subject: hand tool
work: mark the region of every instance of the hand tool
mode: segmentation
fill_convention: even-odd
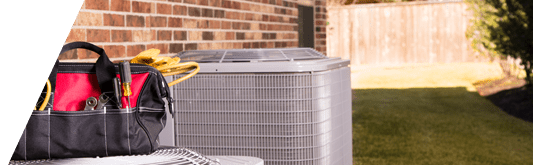
[[[113,80],[114,89],[114,93],[116,101],[116,103],[118,107],[118,108],[122,108],[121,97],[121,86],[119,78],[115,77]]]
[[[122,85],[123,87],[123,96],[126,96],[127,98],[128,105],[126,109],[129,111],[129,108],[131,108],[130,97],[131,93],[132,94],[130,85],[132,80],[131,79],[131,75],[130,64],[128,61],[124,61],[119,63],[120,76]]]
[[[94,110],[95,106],[96,106],[98,101],[97,100],[95,97],[89,97],[86,101],[86,105],[84,110]]]
[[[97,109],[99,110],[104,108],[105,104],[108,102],[109,98],[110,97],[107,97],[103,92],[99,97],[98,102],[96,108]]]
[[[46,95],[39,109],[38,109],[39,111],[43,111],[47,104],[48,104],[50,96],[51,96],[51,84],[50,80],[47,80],[46,84],[47,90]],[[37,110],[37,108],[38,107],[34,107],[34,110]]]

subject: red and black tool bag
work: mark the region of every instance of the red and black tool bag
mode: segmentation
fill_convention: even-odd
[[[96,63],[61,63],[57,60],[49,79],[52,85],[52,96],[44,111],[33,111],[11,160],[23,160],[104,156],[148,154],[159,148],[158,137],[166,122],[166,115],[165,108],[172,110],[171,106],[172,100],[169,94],[169,87],[161,73],[153,67],[140,64],[131,64],[132,81],[131,86],[132,93],[130,97],[132,106],[129,110],[117,104],[113,88],[113,78],[119,77],[118,66],[110,61],[103,49],[86,42],[74,42],[64,46],[60,54],[72,49],[82,48],[97,52],[100,56]],[[86,98],[93,97],[98,98],[103,92],[110,98],[104,109],[84,110]],[[126,97],[121,97],[122,102],[127,103]]]

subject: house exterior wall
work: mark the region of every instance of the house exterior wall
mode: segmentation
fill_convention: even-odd
[[[112,60],[130,59],[142,51],[153,48],[161,49],[161,55],[171,56],[186,50],[232,49],[261,48],[282,48],[298,46],[298,1],[286,0],[85,0],[65,43],[76,41],[84,41],[92,43],[103,48]],[[74,61],[94,61],[98,56],[94,53],[81,49],[70,51],[59,56],[59,60]],[[317,42],[325,41],[325,14],[325,1],[316,1],[317,5],[324,5],[317,8],[316,16],[321,18],[316,20],[317,27],[323,28],[321,32],[316,34]],[[317,50],[325,52],[325,44],[317,46]]]

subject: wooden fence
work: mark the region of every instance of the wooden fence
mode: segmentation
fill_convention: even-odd
[[[339,6],[328,7],[327,44],[327,56],[332,57],[340,57],[351,60],[351,66],[364,65],[382,65],[416,63],[442,63],[487,61],[487,58],[476,57],[470,47],[470,43],[465,36],[466,29],[471,15],[467,10],[467,5],[463,2],[447,2],[443,3],[429,2],[404,2],[400,3]]]

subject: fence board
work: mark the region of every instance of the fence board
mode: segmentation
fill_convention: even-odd
[[[333,57],[338,57],[351,60],[351,66],[364,65],[387,65],[411,63],[443,63],[466,62],[478,62],[488,60],[474,57],[465,35],[469,14],[466,10],[467,6],[462,2],[433,3],[407,2],[382,5],[354,5],[328,8],[329,21],[327,43],[327,55]]]

